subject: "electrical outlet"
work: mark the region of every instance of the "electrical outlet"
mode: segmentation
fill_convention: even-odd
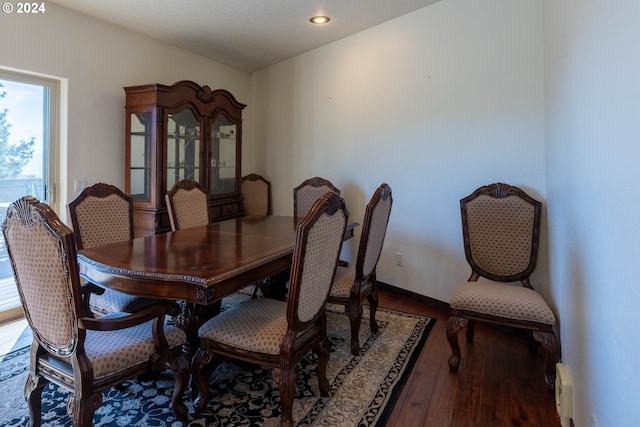
[[[396,253],[396,259],[395,261],[397,266],[402,266],[403,264],[403,254],[401,253]]]

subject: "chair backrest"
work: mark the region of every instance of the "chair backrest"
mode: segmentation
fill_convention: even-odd
[[[185,179],[175,183],[168,193],[165,195],[167,207],[169,214],[170,224],[173,231],[181,229],[186,229],[207,225],[210,223],[209,204],[209,197],[207,192],[197,182],[190,179]]]
[[[133,206],[132,199],[118,188],[112,185],[104,183],[97,183],[89,187],[84,188],[67,206],[69,215],[75,235],[76,244],[78,249],[89,248],[133,239],[134,235],[133,220]]]
[[[366,208],[356,264],[356,275],[361,278],[369,277],[374,272],[382,250],[392,206],[393,201],[391,188],[386,183],[382,183],[374,193]]]
[[[263,216],[271,214],[271,193],[270,182],[261,176],[254,173],[241,177],[241,194],[243,198],[243,208],[245,216]]]
[[[479,275],[493,280],[503,282],[520,281],[529,288],[529,277],[536,267],[540,229],[541,203],[532,198],[519,188],[502,183],[496,183],[481,187],[460,201],[465,252],[466,258],[472,269],[471,280],[477,280]]]
[[[57,356],[69,356],[74,352],[80,339],[77,324],[78,317],[84,317],[81,304],[81,294],[73,231],[63,224],[51,208],[47,205],[30,196],[26,196],[12,203],[9,207],[2,227],[16,283],[26,318],[37,341],[49,352]]]
[[[324,311],[324,307],[333,283],[339,255],[348,218],[348,213],[343,199],[334,192],[328,192],[317,200],[308,214],[298,224],[291,271],[289,292],[288,296],[287,317],[290,329],[297,327],[303,328],[317,319]]]
[[[304,181],[293,190],[294,208],[294,216],[298,218],[303,218],[310,211],[316,200],[329,191],[333,192],[340,195],[340,190],[331,183],[330,181],[320,177],[314,177]]]

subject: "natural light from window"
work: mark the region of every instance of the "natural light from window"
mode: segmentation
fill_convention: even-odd
[[[47,192],[49,181],[50,83],[41,84],[29,77],[22,78],[0,73],[0,221],[4,221],[7,209],[11,202],[25,195],[32,195],[43,201],[48,202]],[[0,237],[0,320],[21,315],[19,299],[14,281],[4,237]]]

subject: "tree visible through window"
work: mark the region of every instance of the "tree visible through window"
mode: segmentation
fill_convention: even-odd
[[[51,162],[51,125],[56,120],[51,120],[54,99],[57,95],[57,82],[26,75],[11,73],[0,70],[0,221],[4,221],[7,209],[10,203],[25,195],[31,195],[51,205],[52,185],[50,177],[53,170]],[[21,312],[19,299],[14,281],[4,237],[0,235],[0,320],[19,316]]]
[[[10,143],[10,129],[11,125],[7,121],[8,108],[0,109],[0,179],[10,179],[19,178],[25,165],[32,159],[34,151],[33,149],[35,142],[35,136],[30,137],[28,140],[23,139],[16,143]],[[6,92],[2,90],[4,85],[0,82],[0,101],[6,96]]]

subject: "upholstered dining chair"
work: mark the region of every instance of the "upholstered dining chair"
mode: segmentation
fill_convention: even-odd
[[[175,183],[171,189],[166,193],[165,198],[172,230],[186,229],[206,225],[210,223],[209,203],[209,198],[208,194],[200,184],[193,180],[189,179],[185,179]]]
[[[555,366],[560,357],[560,344],[554,333],[555,315],[541,296],[531,286],[530,277],[536,266],[540,233],[541,203],[532,198],[519,188],[503,183],[494,183],[477,189],[460,201],[465,256],[472,272],[469,281],[456,290],[450,300],[451,314],[447,326],[447,335],[452,354],[448,362],[451,372],[458,372],[461,354],[457,336],[460,330],[466,327],[466,338],[469,343],[474,339],[474,321],[494,323],[533,331],[530,349],[533,353],[537,347],[536,341],[541,344],[546,354],[545,380],[548,387],[554,389],[555,375]],[[479,277],[489,280],[479,281]]]
[[[67,204],[67,209],[75,235],[74,239],[78,250],[134,239],[133,216],[133,204],[132,199],[118,188],[112,185],[104,183],[97,183],[83,189],[76,197]],[[91,296],[88,302],[92,311],[100,315],[115,312],[123,312],[134,313],[157,302],[155,299],[138,297],[113,290],[103,288]]]
[[[188,364],[182,353],[182,346],[187,336],[178,328],[164,325],[164,315],[173,314],[179,307],[173,302],[159,302],[134,314],[122,313],[111,313],[97,319],[89,316],[82,301],[86,293],[81,286],[73,231],[63,224],[50,207],[27,195],[11,204],[2,227],[16,283],[26,318],[33,334],[29,371],[24,390],[24,395],[29,407],[32,427],[41,424],[41,397],[44,387],[51,382],[71,392],[66,406],[75,427],[91,426],[95,410],[102,404],[102,391],[142,374],[167,368],[172,370],[176,380],[172,400],[172,408],[177,418],[186,419],[187,409],[181,399],[189,378]]]
[[[171,189],[166,193],[165,198],[172,231],[191,228],[208,225],[210,223],[209,202],[209,198],[208,194],[200,184],[193,180],[189,179],[185,179],[175,183]],[[253,297],[257,297],[258,285],[251,285],[239,291],[243,294]],[[211,308],[212,313],[216,313],[219,308],[217,305]]]
[[[297,218],[303,218],[309,211],[317,199],[328,191],[330,191],[340,195],[341,191],[327,179],[317,176],[306,180],[293,189],[294,209],[294,216]],[[348,265],[347,261],[339,260],[338,265],[347,267]]]
[[[304,181],[293,190],[294,210],[294,216],[298,218],[303,218],[310,210],[316,200],[328,191],[332,191],[340,196],[340,190],[332,184],[329,180],[319,177],[313,177]]]
[[[328,302],[343,305],[345,309],[345,314],[350,318],[351,338],[350,347],[352,355],[357,355],[360,349],[359,342],[359,333],[363,311],[362,303],[368,299],[370,310],[370,316],[369,320],[371,333],[376,333],[378,329],[376,314],[378,303],[376,276],[376,268],[382,249],[393,201],[391,188],[384,182],[374,193],[366,208],[355,268],[339,266],[336,273],[336,278],[332,287]]]
[[[214,357],[219,355],[256,363],[273,368],[273,377],[278,386],[282,409],[281,426],[293,427],[292,410],[297,380],[296,365],[309,350],[314,350],[318,358],[318,383],[321,395],[328,396],[329,386],[326,375],[330,346],[327,335],[325,306],[334,275],[348,216],[343,200],[336,193],[328,193],[318,199],[308,214],[297,226],[287,302],[266,298],[252,299],[237,305],[204,323],[198,331],[200,346],[193,360],[193,374],[199,395],[194,403],[197,412],[201,412],[206,408],[210,395],[208,384]]]
[[[263,177],[253,173],[242,177],[240,182],[241,192],[243,199],[243,208],[245,216],[263,216],[271,214],[271,183]]]

